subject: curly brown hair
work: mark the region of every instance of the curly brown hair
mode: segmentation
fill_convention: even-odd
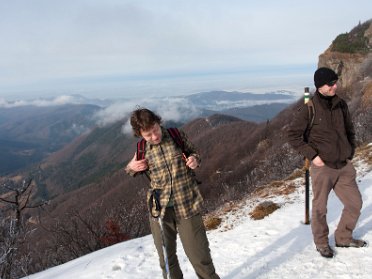
[[[161,117],[156,114],[150,110],[145,108],[138,108],[132,112],[130,120],[130,123],[132,127],[133,132],[136,137],[141,137],[141,130],[146,130],[150,128],[157,123],[158,124],[162,123],[161,122]]]

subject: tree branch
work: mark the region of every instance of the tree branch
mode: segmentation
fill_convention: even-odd
[[[3,198],[1,197],[0,196],[0,201],[1,201],[6,203],[17,204],[15,201],[11,201]]]

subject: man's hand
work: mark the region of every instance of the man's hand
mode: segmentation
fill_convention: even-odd
[[[131,170],[135,172],[139,172],[144,171],[148,168],[147,160],[146,159],[138,160],[136,158],[136,153],[135,153],[133,158],[132,159],[128,164],[126,168],[127,170]]]
[[[198,163],[197,159],[193,156],[189,156],[186,160],[186,166],[190,168],[190,169],[194,169],[198,167]]]
[[[313,164],[318,167],[321,167],[325,165],[321,158],[318,156],[316,156],[312,161]]]

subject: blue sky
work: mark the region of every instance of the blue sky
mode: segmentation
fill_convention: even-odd
[[[327,48],[338,34],[348,32],[356,25],[371,18],[372,1],[329,1],[319,0],[307,1],[273,0],[259,1],[227,0],[223,1],[209,0],[135,0],[131,1],[123,0],[0,0],[0,98],[14,98],[77,93],[93,97],[119,97],[171,95],[178,95],[219,89],[257,92],[272,89],[294,90],[312,85],[312,74],[316,67],[319,55]]]

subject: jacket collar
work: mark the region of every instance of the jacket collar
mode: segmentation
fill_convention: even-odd
[[[340,103],[341,99],[341,98],[336,95],[332,96],[325,96],[323,95],[317,90],[315,93],[314,97],[318,100],[319,103],[329,109],[334,109]]]

